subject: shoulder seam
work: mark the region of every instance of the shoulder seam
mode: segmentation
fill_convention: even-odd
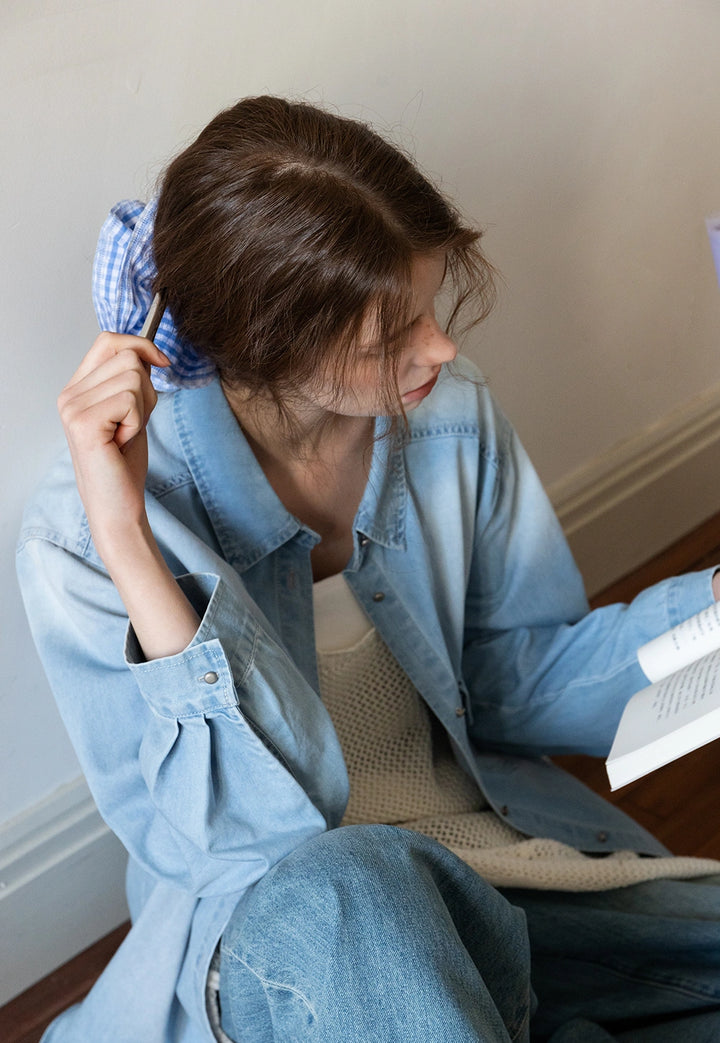
[[[505,449],[505,445],[489,448],[482,436],[483,433],[479,424],[472,422],[447,422],[414,429],[410,432],[409,443],[422,441],[426,439],[449,438],[456,438],[473,439],[477,441],[479,453],[486,462],[498,469],[501,463],[501,454],[498,449]]]

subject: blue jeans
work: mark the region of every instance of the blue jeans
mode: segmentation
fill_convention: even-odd
[[[237,1043],[272,1043],[282,1041],[437,1043],[551,1041],[555,1043],[675,1043],[716,1043],[720,1038],[720,877],[691,882],[661,881],[601,893],[578,894],[493,888],[442,845],[419,834],[387,825],[338,828],[307,842],[275,866],[240,902],[221,940],[221,999],[223,1029]]]

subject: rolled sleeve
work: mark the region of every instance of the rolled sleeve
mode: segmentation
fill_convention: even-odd
[[[180,582],[202,620],[190,645],[178,655],[145,662],[115,588],[104,570],[44,538],[24,538],[17,565],[34,637],[67,728],[100,812],[140,867],[176,887],[202,897],[240,891],[305,839],[327,828],[327,816],[336,820],[345,795],[336,770],[338,759],[325,757],[327,729],[317,710],[314,749],[306,751],[298,741],[299,726],[282,730],[272,726],[281,715],[278,698],[304,700],[304,722],[319,700],[252,612],[249,598],[237,578],[201,573],[183,576]],[[302,785],[319,759],[323,762],[318,786]]]
[[[191,643],[180,653],[146,662],[131,624],[128,628],[125,645],[125,658],[143,697],[153,711],[160,716],[176,719],[215,713],[237,704],[236,686],[243,684],[253,665],[256,645],[257,624],[244,613],[239,613],[237,605],[220,577],[212,574],[180,576],[178,583],[202,620]]]

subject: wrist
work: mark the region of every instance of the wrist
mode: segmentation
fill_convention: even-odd
[[[115,519],[111,525],[104,525],[101,529],[90,522],[90,530],[96,550],[111,575],[132,567],[138,561],[153,562],[160,552],[146,516],[132,520],[124,519]]]

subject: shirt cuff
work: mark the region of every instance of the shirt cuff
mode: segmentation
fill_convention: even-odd
[[[696,572],[692,572],[676,577],[669,581],[668,602],[669,628],[673,627],[707,608],[715,602],[712,587],[712,579],[719,566],[715,566]]]
[[[174,655],[146,661],[132,626],[128,628],[125,647],[125,660],[135,679],[143,697],[155,713],[163,717],[178,718],[204,715],[237,705],[236,685],[242,682],[253,662],[257,624],[251,616],[246,605],[237,599],[222,579],[214,574],[192,574],[178,578],[178,583],[201,619],[198,629],[189,645],[181,652]]]

